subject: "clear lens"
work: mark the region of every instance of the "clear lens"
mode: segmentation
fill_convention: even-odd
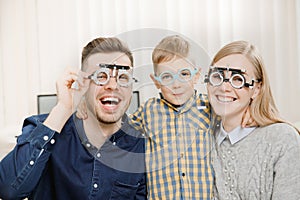
[[[214,86],[218,86],[222,84],[223,82],[223,75],[219,72],[212,72],[210,75],[209,79],[210,83]]]
[[[105,72],[99,72],[97,75],[97,81],[101,84],[103,84],[107,82],[108,78],[108,74]]]
[[[244,77],[240,74],[235,74],[231,76],[230,81],[231,85],[235,88],[242,88],[244,85],[245,81]]]
[[[160,79],[162,84],[165,85],[171,84],[174,80],[173,74],[169,72],[165,72],[160,75]]]
[[[126,72],[119,72],[118,74],[117,81],[120,86],[125,86],[125,87],[130,85],[131,84],[133,79],[130,73],[125,71]]]
[[[178,74],[179,74],[179,80],[183,81],[187,81],[191,80],[192,74],[190,69],[184,69],[180,70]]]

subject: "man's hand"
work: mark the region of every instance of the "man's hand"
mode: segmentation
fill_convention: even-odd
[[[56,105],[51,111],[48,117],[43,124],[59,133],[63,127],[65,123],[72,114],[77,108],[83,96],[86,92],[89,86],[90,80],[83,78],[87,76],[87,73],[77,70],[72,69],[68,68],[64,70],[62,75],[57,79],[56,83],[56,87],[58,100]],[[74,88],[74,84],[76,84],[75,86]]]
[[[79,119],[83,119],[84,120],[88,118],[87,109],[87,108],[86,104],[85,99],[82,99],[77,108],[76,115]]]

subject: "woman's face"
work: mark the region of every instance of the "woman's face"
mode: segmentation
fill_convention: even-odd
[[[239,89],[234,88],[229,81],[225,81],[218,86],[213,86],[209,83],[207,84],[207,88],[210,102],[213,108],[217,115],[221,116],[222,121],[227,121],[236,122],[238,126],[241,123],[243,115],[250,103],[251,98],[255,98],[258,93],[260,88],[258,83],[254,83],[253,89],[247,87],[243,87]],[[254,67],[244,55],[238,54],[232,54],[221,59],[213,65],[216,67],[224,67],[223,73],[224,79],[230,79],[231,76],[237,73],[233,69],[243,70],[247,70],[241,73],[245,78],[245,83],[251,83],[252,79],[256,80],[256,77],[254,75]],[[227,67],[234,71],[226,70]]]

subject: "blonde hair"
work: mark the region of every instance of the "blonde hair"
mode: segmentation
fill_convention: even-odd
[[[173,36],[168,36],[162,39],[152,52],[152,60],[154,68],[155,73],[157,69],[157,65],[161,63],[171,61],[175,59],[183,58],[187,58],[189,55],[189,50],[190,46],[189,42],[180,36],[178,35],[171,35]]]
[[[98,37],[100,38],[96,38],[90,42],[84,47],[82,51],[81,64],[81,68],[83,69],[84,67],[84,63],[85,61],[90,55],[98,53],[109,53],[118,52],[123,53],[128,56],[129,60],[130,58],[131,66],[133,66],[133,57],[131,52],[126,44],[119,39],[115,37],[106,37],[108,38],[102,37]]]
[[[260,80],[261,87],[259,93],[256,98],[253,99],[250,105],[250,112],[251,116],[254,120],[259,126],[264,126],[275,123],[285,122],[280,118],[278,110],[275,104],[270,85],[266,72],[264,64],[262,59],[256,47],[248,42],[244,41],[236,41],[226,45],[220,50],[218,52],[213,59],[211,65],[213,65],[221,59],[229,55],[235,54],[239,54],[244,55],[255,68],[254,71],[256,79]]]

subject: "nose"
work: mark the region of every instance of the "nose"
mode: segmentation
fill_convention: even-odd
[[[116,90],[118,87],[118,85],[116,77],[110,77],[109,82],[108,80],[107,84],[104,85],[105,89]]]
[[[181,83],[179,80],[180,79],[174,79],[173,83],[170,85],[174,88],[179,88]]]
[[[231,83],[228,81],[224,81],[221,85],[222,90],[225,91],[230,91],[232,88]]]

